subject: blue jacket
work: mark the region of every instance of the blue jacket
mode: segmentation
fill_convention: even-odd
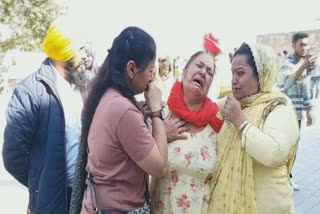
[[[12,176],[29,189],[29,203],[28,208],[32,213],[49,214],[67,214],[67,191],[66,158],[65,135],[64,137],[65,127],[64,113],[56,87],[56,73],[49,64],[49,59],[46,59],[42,64],[39,70],[33,73],[19,84],[14,91],[7,111],[7,124],[5,129],[3,149],[2,154],[5,167]]]

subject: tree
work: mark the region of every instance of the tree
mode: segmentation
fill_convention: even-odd
[[[3,71],[4,67],[2,66],[0,66],[0,95],[4,89],[5,86],[4,85],[5,78],[3,77],[4,73]]]
[[[41,51],[41,45],[46,35],[47,30],[52,22],[56,18],[64,13],[64,9],[62,7],[52,0],[1,0],[0,5],[0,24],[9,26],[10,32],[10,36],[3,41],[0,41],[0,50],[4,53],[10,50],[16,49],[24,51]],[[1,31],[0,34],[1,37]]]
[[[4,90],[6,79],[6,73],[12,67],[11,63],[5,63],[5,57],[10,50],[31,51],[41,51],[41,45],[46,35],[46,33],[51,23],[58,17],[64,14],[65,9],[52,0],[1,0],[0,3],[0,93]]]
[[[14,65],[15,61],[11,59],[11,60],[6,59],[6,56],[2,53],[0,53],[0,94],[4,91],[7,85],[5,81],[7,80],[6,77],[5,77],[9,69]]]

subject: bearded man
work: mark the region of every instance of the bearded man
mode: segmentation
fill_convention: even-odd
[[[29,203],[27,213],[67,214],[68,212],[78,154],[81,130],[81,113],[83,106],[83,97],[80,92],[85,81],[83,57],[81,51],[81,46],[77,46],[69,32],[70,28],[63,29],[64,24],[55,23],[50,27],[43,44],[43,50],[47,57],[38,70],[30,75],[15,88],[7,110],[7,122],[4,135],[3,154],[3,160],[6,169],[15,179],[28,188],[29,192]]]

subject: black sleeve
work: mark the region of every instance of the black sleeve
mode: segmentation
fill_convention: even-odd
[[[38,121],[38,117],[39,107],[34,96],[24,85],[18,85],[14,91],[11,99],[8,106],[6,118],[7,118],[7,122],[4,134],[4,140],[2,153],[3,157],[4,165],[8,172],[17,180],[21,183],[26,186],[28,185],[28,174],[29,168],[30,152],[35,131]]]

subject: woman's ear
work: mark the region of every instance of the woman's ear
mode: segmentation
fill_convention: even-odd
[[[136,65],[134,61],[130,60],[127,64],[127,74],[130,79],[133,79],[136,73],[137,73],[137,69]]]

